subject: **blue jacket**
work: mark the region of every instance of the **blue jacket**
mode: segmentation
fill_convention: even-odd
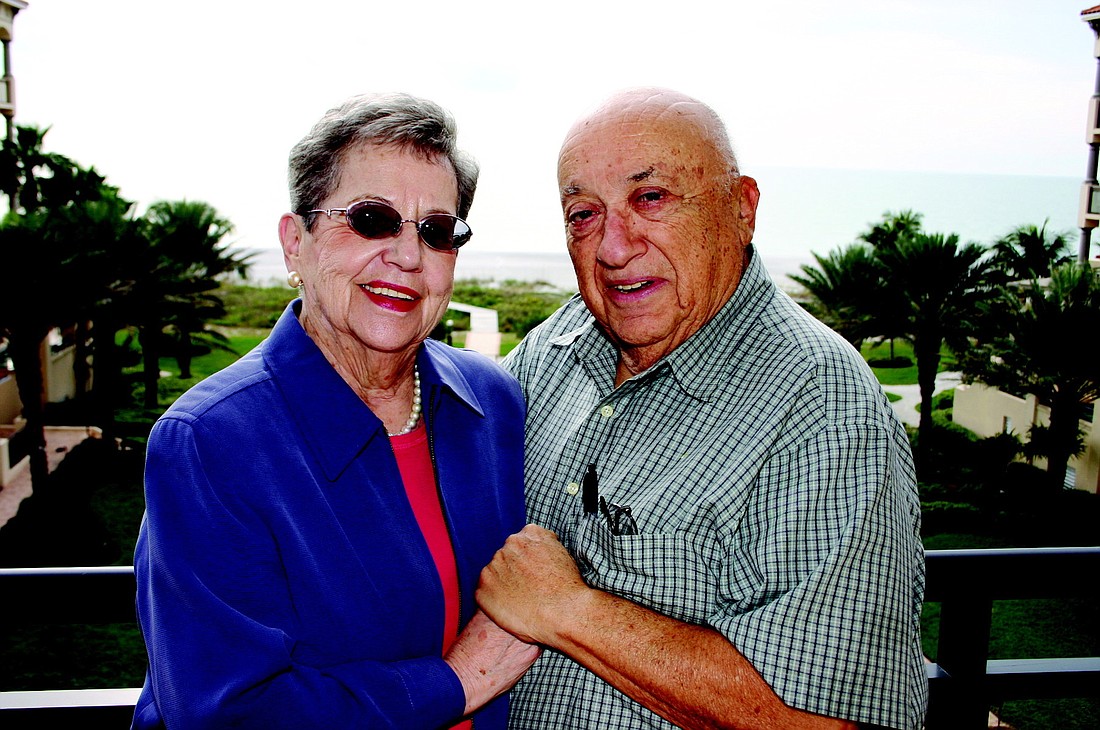
[[[146,471],[146,510],[135,554],[138,613],[151,664],[135,713],[134,727],[432,728],[455,721],[464,709],[464,694],[455,673],[441,660],[443,596],[436,569],[407,499],[383,425],[342,380],[298,323],[295,302],[286,310],[265,342],[233,365],[193,387],[160,418],[149,437]],[[516,380],[484,357],[428,340],[418,354],[429,438],[443,507],[456,555],[463,626],[476,610],[474,595],[480,571],[507,537],[524,525],[522,482],[524,405]],[[508,700],[502,697],[475,715],[478,730],[505,727]]]

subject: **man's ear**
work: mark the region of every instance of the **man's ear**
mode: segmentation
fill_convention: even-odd
[[[306,234],[302,217],[287,212],[279,220],[279,237],[284,257],[284,261],[288,271],[297,271],[301,244]]]
[[[755,230],[756,213],[760,196],[760,192],[754,178],[747,176],[739,176],[736,182],[737,192],[738,216],[743,226],[747,229],[748,235],[747,240],[751,240],[753,234]]]

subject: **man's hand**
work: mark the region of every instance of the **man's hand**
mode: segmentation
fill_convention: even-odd
[[[482,612],[478,610],[451,647],[444,659],[456,673],[463,687],[466,698],[465,715],[470,714],[512,687],[537,658],[542,651],[539,647],[521,641],[495,624]]]
[[[556,646],[553,622],[574,614],[573,609],[591,590],[583,581],[573,559],[554,533],[530,523],[518,533],[510,536],[491,562],[482,572],[476,596],[480,606],[497,624],[527,642]]]
[[[795,710],[783,704],[748,661],[720,633],[711,628],[684,623],[585,584],[573,560],[553,532],[529,524],[520,532],[510,537],[482,573],[476,597],[482,609],[502,628],[529,642],[543,644],[564,653],[636,701],[683,728],[753,728],[772,730],[820,730],[856,727],[850,724]]]

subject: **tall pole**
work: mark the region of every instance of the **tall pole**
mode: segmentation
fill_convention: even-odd
[[[13,132],[13,119],[15,111],[14,84],[11,68],[11,61],[9,44],[13,36],[14,18],[20,10],[27,7],[25,0],[0,0],[0,39],[3,45],[3,59],[2,78],[0,82],[0,109],[6,120],[6,129],[7,139],[11,139]]]
[[[1089,113],[1086,130],[1086,139],[1089,149],[1085,178],[1081,192],[1079,212],[1079,222],[1081,233],[1077,258],[1079,263],[1087,263],[1090,258],[1092,229],[1100,225],[1100,184],[1097,179],[1098,165],[1100,165],[1100,5],[1081,12],[1082,20],[1088,23],[1095,35],[1094,56],[1097,60],[1097,69],[1093,95],[1090,100]]]
[[[6,139],[11,140],[13,136],[14,126],[14,96],[12,92],[11,60],[10,53],[9,40],[5,37],[2,42],[3,50],[3,81],[5,88],[6,99],[13,105],[9,114],[6,108],[4,114],[6,121]]]
[[[14,132],[14,111],[13,80],[10,69],[10,40],[5,36],[2,40],[3,52],[3,76],[0,82],[3,86],[4,104],[2,111],[5,118],[6,130],[5,140],[10,144],[13,140]],[[17,195],[14,191],[8,195],[8,210],[14,212],[17,208]]]
[[[10,43],[13,37],[13,31],[14,19],[20,10],[27,7],[25,0],[0,0],[0,42],[2,42],[2,76],[0,76],[0,113],[5,117],[5,141],[10,143],[15,133],[14,123],[15,107],[14,80],[11,67]],[[13,192],[9,198],[9,211],[15,211],[17,196]]]
[[[1088,126],[1086,137],[1089,144],[1089,150],[1084,187],[1082,194],[1080,215],[1081,231],[1078,254],[1078,261],[1083,264],[1088,261],[1091,247],[1091,231],[1097,224],[1094,207],[1093,200],[1098,194],[1097,170],[1100,163],[1100,104],[1100,20],[1095,14],[1085,10],[1085,18],[1096,36],[1094,47],[1094,55],[1097,59],[1097,70],[1093,96],[1090,101]]]

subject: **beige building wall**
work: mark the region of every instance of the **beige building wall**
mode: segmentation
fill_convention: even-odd
[[[47,403],[57,403],[76,397],[76,386],[73,369],[75,358],[75,348],[70,346],[56,353],[51,352],[48,347],[44,348],[43,358],[46,364],[45,383]]]
[[[19,398],[16,379],[12,373],[0,379],[0,424],[10,424],[14,423],[16,417],[20,415],[22,411],[22,404]]]
[[[1032,424],[1049,425],[1049,408],[1040,404],[1033,395],[1022,399],[975,382],[975,384],[956,386],[953,407],[953,421],[983,437],[1010,432],[1025,440]],[[1075,488],[1093,493],[1100,493],[1100,429],[1095,429],[1092,424],[1081,420],[1080,425],[1085,435],[1085,451],[1068,463],[1075,471]],[[1043,460],[1036,460],[1037,466],[1044,466]]]
[[[41,347],[41,353],[46,401],[50,403],[57,403],[74,398],[78,394],[73,368],[75,360],[75,348],[70,346],[53,353],[48,343],[44,341]],[[12,372],[0,379],[0,424],[12,424],[22,413],[22,404],[17,391],[16,373]]]

